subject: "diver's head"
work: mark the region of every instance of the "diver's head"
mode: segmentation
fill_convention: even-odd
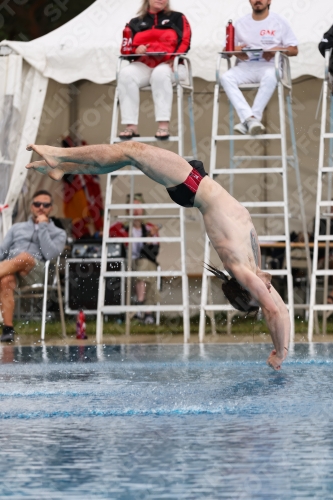
[[[243,312],[250,313],[259,311],[259,307],[253,304],[253,300],[249,292],[240,285],[235,278],[232,278],[222,284],[222,290],[225,296],[232,306],[236,309]]]
[[[237,310],[248,313],[256,313],[259,311],[259,307],[251,295],[246,289],[241,286],[235,278],[229,278],[226,274],[210,265],[206,264],[208,270],[210,271],[217,277],[223,281],[222,286],[222,290],[225,296],[232,306]]]

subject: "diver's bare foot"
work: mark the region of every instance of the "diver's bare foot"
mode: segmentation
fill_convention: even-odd
[[[65,173],[64,171],[59,168],[54,168],[56,169],[52,169],[48,174],[48,176],[52,179],[56,181],[60,181],[63,177]]]
[[[53,168],[57,168],[61,162],[61,158],[59,157],[59,153],[61,150],[61,148],[56,148],[51,146],[43,145],[38,145],[30,144],[25,148],[29,151],[35,151],[38,155],[42,156],[49,166],[49,167]]]
[[[59,168],[51,168],[45,160],[41,160],[43,161],[35,161],[30,163],[25,167],[28,169],[32,169],[37,171],[42,174],[47,175],[54,180],[58,181],[61,180],[65,172],[63,169]]]
[[[35,161],[28,164],[25,168],[29,169],[33,169],[43,174],[48,174],[48,173],[51,169],[51,168],[44,159],[40,161]]]
[[[91,171],[91,166],[82,163],[79,167],[77,163],[71,162],[65,162],[59,163],[57,168],[51,168],[45,160],[39,161],[34,161],[25,166],[27,169],[31,169],[37,171],[42,174],[47,175],[54,180],[58,181],[66,174],[80,174],[82,169],[90,169]]]

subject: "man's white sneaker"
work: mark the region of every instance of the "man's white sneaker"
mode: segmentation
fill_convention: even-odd
[[[155,321],[154,317],[150,314],[146,314],[144,322],[146,325],[150,325],[155,323]]]
[[[265,127],[259,120],[252,118],[248,120],[247,121],[247,126],[249,134],[253,136],[265,133]]]
[[[246,135],[248,132],[248,128],[246,122],[242,123],[239,123],[234,126],[234,131],[241,134]]]

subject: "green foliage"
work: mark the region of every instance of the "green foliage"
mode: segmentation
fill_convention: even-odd
[[[12,0],[8,0],[0,4],[0,39],[24,41],[32,40],[44,35],[66,23],[71,19],[75,17],[92,4],[95,0]]]

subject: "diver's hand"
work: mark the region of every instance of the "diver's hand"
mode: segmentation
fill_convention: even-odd
[[[272,350],[267,360],[267,364],[272,368],[277,371],[281,369],[281,367],[282,363],[286,357],[286,355],[281,356],[283,357],[277,355],[277,351],[275,349],[273,350]]]

